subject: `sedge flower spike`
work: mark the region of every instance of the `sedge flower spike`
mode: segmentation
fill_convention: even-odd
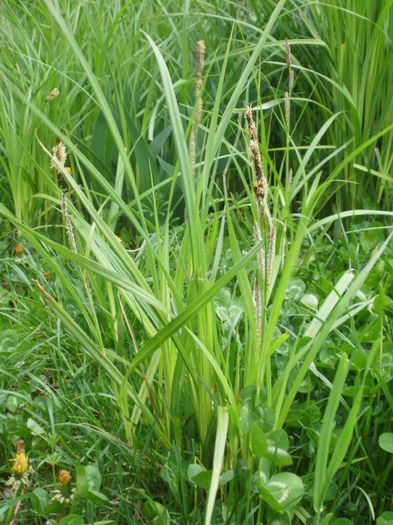
[[[53,155],[62,166],[64,166],[67,157],[66,148],[63,142],[58,138],[57,137],[55,145],[52,149],[52,151]],[[61,173],[61,171],[58,166],[52,158],[50,165],[50,167],[56,171],[57,173]]]
[[[57,183],[60,188],[63,184],[63,179],[62,168],[65,169],[65,164],[67,157],[66,147],[62,141],[57,137],[55,145],[52,149],[53,157],[50,162],[50,168],[54,170],[57,176]]]

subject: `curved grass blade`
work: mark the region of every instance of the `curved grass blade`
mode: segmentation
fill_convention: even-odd
[[[211,525],[211,520],[213,513],[214,504],[218,488],[219,480],[222,468],[225,450],[225,446],[229,420],[229,416],[227,408],[219,406],[217,410],[217,429],[214,453],[212,476],[208,497],[205,519],[205,525]]]

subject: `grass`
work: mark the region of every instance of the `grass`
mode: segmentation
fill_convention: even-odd
[[[0,420],[3,491],[0,518],[5,523],[158,523],[299,524],[388,523],[393,513],[391,491],[392,332],[391,193],[392,132],[388,66],[392,51],[389,1],[373,8],[367,3],[285,1],[259,3],[149,2],[37,2],[33,5],[8,0],[1,9],[2,83],[0,131],[1,237],[1,353],[0,396],[4,410]],[[33,470],[17,471],[10,461],[21,438]]]

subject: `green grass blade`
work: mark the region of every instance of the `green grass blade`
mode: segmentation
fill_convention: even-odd
[[[315,512],[321,512],[328,485],[330,481],[326,474],[329,451],[332,435],[335,426],[334,421],[342,392],[344,387],[350,364],[346,354],[342,353],[339,364],[324,414],[321,431],[319,436],[316,460],[313,495],[313,503]]]
[[[218,292],[244,267],[253,259],[259,250],[262,243],[258,243],[246,255],[225,274],[219,279],[204,293],[197,298],[194,302],[189,305],[175,318],[171,321],[151,339],[146,344],[132,361],[128,373],[130,373],[134,370],[143,362],[168,339],[180,329],[187,321],[195,316],[202,307],[215,297]]]
[[[214,452],[212,477],[208,496],[205,519],[205,525],[211,525],[211,520],[219,482],[219,478],[222,470],[223,461],[224,457],[226,440],[228,428],[229,418],[228,410],[224,407],[219,406],[217,409],[217,428]]]

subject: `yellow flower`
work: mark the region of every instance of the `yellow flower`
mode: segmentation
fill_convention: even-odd
[[[22,254],[24,252],[24,248],[22,244],[21,243],[17,243],[15,246],[15,250],[16,254]]]
[[[59,481],[61,484],[61,485],[65,486],[69,484],[71,480],[71,475],[67,470],[63,469],[61,469],[59,473]]]
[[[22,475],[27,471],[28,467],[28,458],[24,452],[20,453],[17,453],[15,457],[12,461],[13,461],[12,471],[20,476],[24,476]]]

